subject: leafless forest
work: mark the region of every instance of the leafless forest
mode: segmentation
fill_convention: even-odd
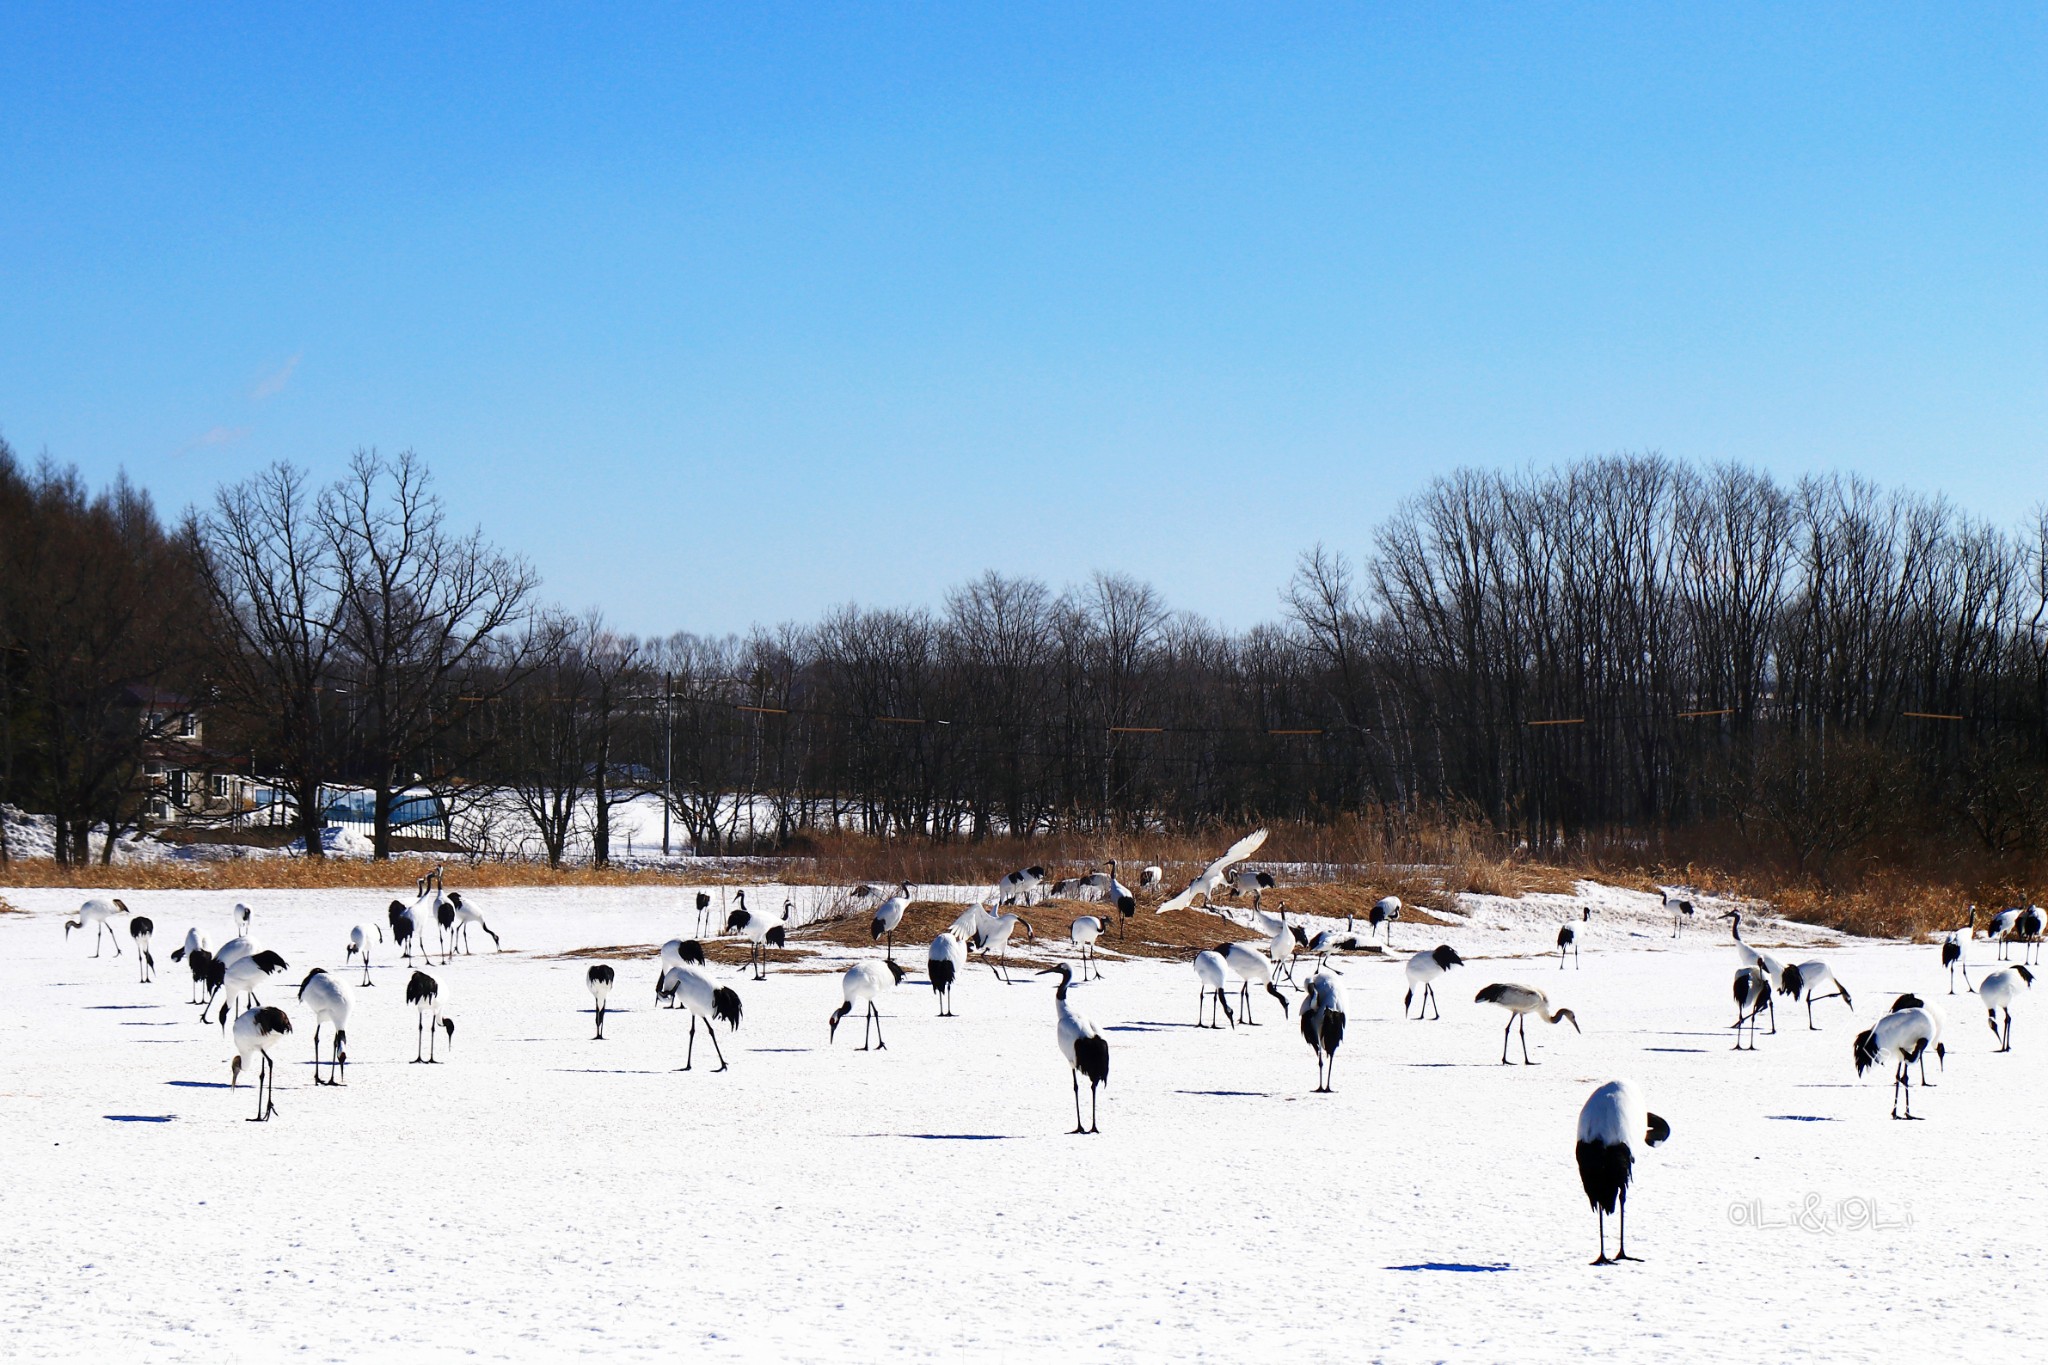
[[[2017,883],[2036,874],[2048,827],[2048,516],[1991,525],[1935,500],[1837,476],[1788,486],[1743,467],[1690,468],[1656,457],[1613,457],[1517,475],[1463,470],[1434,480],[1355,543],[1306,549],[1269,622],[1235,634],[1171,606],[1146,584],[1107,573],[1064,587],[988,573],[921,607],[843,606],[815,622],[762,626],[743,637],[636,638],[549,605],[524,560],[450,524],[420,460],[363,455],[331,486],[277,465],[169,525],[133,487],[91,491],[61,468],[27,468],[9,452],[0,467],[0,798],[60,818],[60,859],[96,857],[88,828],[132,829],[143,817],[145,728],[134,723],[135,688],[193,698],[208,710],[210,747],[286,791],[313,821],[323,785],[358,785],[376,793],[378,850],[391,851],[391,807],[407,788],[513,791],[557,862],[580,819],[604,862],[610,803],[666,791],[681,834],[703,852],[787,849],[830,831],[956,843],[1030,835],[1185,833],[1258,821],[1375,833],[1387,853],[1415,828],[1458,823],[1534,860],[1740,861],[1823,883],[1901,864]],[[773,812],[770,829],[738,827],[736,795]]]

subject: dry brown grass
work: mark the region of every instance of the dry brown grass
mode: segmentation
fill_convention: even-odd
[[[17,907],[8,902],[4,897],[0,897],[0,914],[15,914],[26,913]]]

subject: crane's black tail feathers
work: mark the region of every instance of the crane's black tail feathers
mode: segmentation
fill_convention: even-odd
[[[713,1014],[715,1018],[724,1020],[735,1032],[740,1025],[742,1014],[742,1003],[736,991],[729,987],[720,987],[713,991]]]
[[[1087,1037],[1076,1040],[1075,1055],[1076,1067],[1091,1081],[1091,1085],[1102,1085],[1106,1083],[1109,1072],[1109,1053],[1107,1040],[1100,1037]]]

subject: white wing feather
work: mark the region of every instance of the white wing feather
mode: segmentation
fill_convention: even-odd
[[[1204,874],[1207,878],[1221,878],[1232,865],[1249,857],[1261,847],[1268,837],[1268,830],[1261,828],[1239,840],[1221,857],[1209,865]]]
[[[1184,890],[1160,905],[1156,912],[1161,914],[1184,908],[1191,904],[1197,888],[1205,883],[1215,885],[1231,865],[1247,858],[1261,847],[1268,837],[1268,830],[1261,828],[1239,840],[1220,858],[1208,866],[1202,875],[1190,882]]]

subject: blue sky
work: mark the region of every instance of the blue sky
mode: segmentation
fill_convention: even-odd
[[[922,603],[987,567],[1072,582],[1101,567],[1148,577],[1176,604],[1239,626],[1272,616],[1295,554],[1316,540],[1354,551],[1399,499],[1456,465],[1525,466],[1626,449],[1758,464],[1785,475],[1850,468],[2009,522],[2048,491],[2046,10],[1882,6],[569,6],[475,8],[8,5],[0,27],[0,435],[104,479],[123,467],[172,511],[278,457],[334,472],[356,446],[418,449],[436,470],[453,513],[534,560],[552,598],[642,631],[741,629],[846,602]]]

